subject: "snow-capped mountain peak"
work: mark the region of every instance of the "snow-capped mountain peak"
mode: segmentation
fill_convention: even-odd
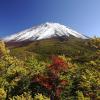
[[[15,41],[17,42],[29,40],[31,41],[34,40],[38,40],[50,38],[58,36],[62,36],[69,37],[71,35],[78,38],[86,39],[87,37],[75,31],[70,28],[65,26],[58,23],[52,23],[46,22],[48,23],[42,24],[38,26],[33,27],[20,32],[12,35],[10,36],[6,36],[8,37],[3,38],[3,40],[8,42],[9,41]]]

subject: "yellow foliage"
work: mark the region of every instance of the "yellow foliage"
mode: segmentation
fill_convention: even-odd
[[[0,88],[0,100],[5,100],[6,96],[6,93],[4,89],[2,88]]]
[[[89,41],[89,45],[92,47],[97,48],[95,49],[100,49],[100,38],[95,38],[97,37],[94,38]]]
[[[83,93],[81,91],[77,91],[77,99],[80,100],[85,100]]]
[[[51,99],[43,95],[38,93],[39,94],[35,95],[34,100],[49,100]]]
[[[12,100],[33,100],[33,99],[30,94],[31,93],[26,93],[25,91],[22,95],[18,96],[14,96],[11,98],[9,99]]]
[[[8,52],[10,51],[5,48],[5,43],[2,41],[0,41],[0,56],[10,53]]]

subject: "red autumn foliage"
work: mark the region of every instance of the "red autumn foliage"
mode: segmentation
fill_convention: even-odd
[[[60,80],[60,84],[62,85],[66,85],[67,81],[65,80]]]
[[[56,74],[61,72],[62,71],[66,71],[68,64],[66,63],[65,62],[62,58],[56,56],[52,56],[52,63],[49,67],[49,68],[53,74]]]
[[[38,75],[34,76],[33,83],[35,82],[36,83],[40,84],[40,85],[45,87],[48,91],[53,91],[54,93],[54,97],[57,98],[58,100],[60,99],[58,99],[61,93],[63,89],[63,88],[67,83],[67,81],[65,80],[60,80],[59,77],[60,72],[65,71],[67,70],[67,66],[68,66],[63,59],[59,58],[60,57],[53,56],[52,59],[52,63],[49,67],[48,65],[48,72],[46,76],[40,75]],[[51,95],[52,97],[52,94]]]
[[[49,90],[52,89],[52,84],[49,77],[45,77],[41,75],[38,75],[34,77],[33,83],[38,83],[43,86],[47,89]]]
[[[59,87],[56,89],[56,93],[55,93],[58,98],[63,90],[63,88]]]

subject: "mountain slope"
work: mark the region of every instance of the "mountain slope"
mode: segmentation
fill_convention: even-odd
[[[52,38],[43,40],[35,41],[31,42],[26,44],[26,42],[24,45],[24,42],[20,42],[22,43],[18,46],[12,45],[14,46],[10,45],[12,46],[8,45],[8,47],[9,47],[11,51],[11,55],[15,56],[19,58],[24,59],[31,56],[35,56],[41,58],[43,60],[44,60],[50,56],[53,55],[64,55],[68,57],[72,57],[70,58],[75,59],[83,60],[80,62],[83,62],[89,59],[91,59],[90,55],[91,56],[94,55],[95,50],[87,46],[86,43],[87,42],[90,40],[86,39],[82,39],[73,37],[69,37],[69,38],[63,40],[63,41],[58,38]],[[88,59],[85,59],[86,58]]]
[[[87,37],[69,28],[65,26],[58,23],[44,23],[46,24],[42,24],[38,26],[30,28],[31,29],[27,29],[23,31],[7,37],[3,38],[3,40],[9,42],[10,41],[14,41],[18,42],[22,41],[31,40],[29,41],[38,40],[45,39],[55,37],[59,37],[57,36],[61,37],[62,36],[69,37],[70,35],[78,38],[86,39]]]

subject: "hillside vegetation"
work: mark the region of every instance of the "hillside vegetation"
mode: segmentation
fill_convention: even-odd
[[[90,58],[91,60],[90,56],[95,55],[96,48],[94,47],[88,46],[91,45],[88,41],[89,41],[88,39],[86,40],[76,38],[72,37],[71,37],[67,39],[61,38],[48,39],[36,41],[27,43],[25,41],[25,43],[23,42],[20,44],[14,47],[14,43],[13,45],[7,45],[11,50],[11,55],[15,56],[19,58],[24,59],[27,57],[32,55],[35,56],[42,58],[41,60],[47,60],[44,58],[47,58],[51,56],[52,55],[65,55],[65,56],[73,58],[75,60],[76,60],[80,57],[81,58],[82,56],[83,60],[88,60]]]
[[[40,41],[32,42],[28,44],[24,45],[24,44],[21,45],[16,47],[9,45],[8,44],[6,48],[4,41],[0,41],[0,100],[100,100],[100,38],[97,38],[85,40],[79,39],[72,38],[68,39],[59,39],[49,39]]]

